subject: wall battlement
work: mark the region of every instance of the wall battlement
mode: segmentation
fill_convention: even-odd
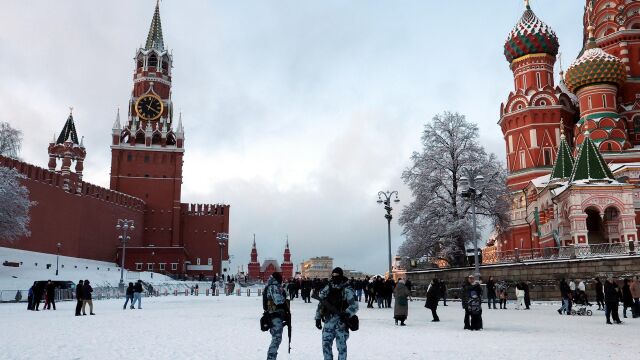
[[[64,176],[57,172],[52,171],[15,159],[0,156],[0,166],[12,168],[24,176],[29,180],[46,184],[64,190],[70,194],[93,197],[109,203],[139,211],[144,211],[145,207],[145,202],[138,198],[89,183],[81,181],[78,176],[74,173]]]
[[[189,204],[181,203],[181,214],[184,216],[224,216],[228,213],[230,205],[220,204]]]

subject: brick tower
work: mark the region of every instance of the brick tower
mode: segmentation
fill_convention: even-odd
[[[504,45],[504,53],[514,77],[514,90],[510,92],[506,102],[501,105],[499,124],[503,133],[506,147],[508,176],[507,185],[511,193],[512,210],[510,231],[501,240],[500,248],[504,250],[539,246],[537,239],[532,233],[527,218],[527,199],[522,190],[534,179],[550,173],[558,152],[562,132],[569,134],[567,138],[572,139],[573,125],[577,116],[576,98],[566,90],[566,86],[562,81],[556,86],[554,82],[554,66],[559,48],[559,43],[554,31],[537,17],[526,1],[526,8],[521,18],[510,33]]]
[[[293,278],[294,274],[293,273],[293,264],[291,261],[291,255],[289,247],[288,239],[287,239],[285,248],[283,256],[283,262],[280,267],[282,272],[283,279],[289,279]]]
[[[144,47],[139,48],[135,56],[135,69],[133,77],[133,88],[129,104],[126,122],[121,125],[119,112],[114,123],[112,133],[112,154],[110,188],[114,190],[135,196],[145,201],[147,206],[144,218],[144,246],[169,247],[185,246],[181,238],[181,211],[180,200],[184,146],[184,131],[180,116],[176,127],[174,124],[174,114],[171,96],[171,82],[172,56],[164,47],[159,8],[157,3]]]
[[[86,150],[82,142],[82,140],[78,141],[78,136],[76,132],[72,111],[70,113],[58,137],[54,137],[48,147],[49,160],[48,165],[49,171],[57,171],[63,176],[68,177],[71,173],[72,162],[75,161],[75,173],[79,182],[82,178],[83,168],[83,162],[86,156]],[[61,166],[59,170],[57,165],[59,159],[61,162]]]
[[[250,280],[257,280],[261,278],[260,269],[260,264],[258,260],[258,256],[255,239],[255,234],[254,236],[253,245],[251,251],[250,257],[251,259],[250,263],[248,265],[248,276]]]

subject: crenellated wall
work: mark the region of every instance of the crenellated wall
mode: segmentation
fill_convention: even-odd
[[[140,246],[142,239],[143,215],[145,203],[140,199],[88,183],[79,181],[74,173],[67,177],[21,161],[0,156],[0,166],[14,168],[26,177],[21,182],[28,188],[31,200],[37,202],[30,210],[31,221],[29,226],[32,236],[20,238],[13,243],[0,239],[0,246],[56,254],[57,243],[61,243],[60,254],[76,257],[106,261],[115,261],[119,233],[115,228],[118,219],[127,218],[135,221],[136,229],[131,236],[131,246]]]
[[[229,233],[229,218],[230,206],[222,204],[187,204],[183,203],[181,206],[181,227],[182,231],[181,238],[182,243],[188,254],[190,254],[190,260],[193,265],[197,265],[198,257],[200,260],[200,265],[208,265],[208,259],[211,258],[213,267],[212,274],[220,273],[220,253],[222,249],[222,260],[228,260],[228,244],[221,249],[217,237],[217,233]],[[210,275],[207,271],[202,271],[206,275]]]

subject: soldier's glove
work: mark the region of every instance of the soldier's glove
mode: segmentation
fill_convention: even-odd
[[[315,325],[317,329],[321,330],[322,328],[321,320],[320,319],[316,319],[315,321]]]

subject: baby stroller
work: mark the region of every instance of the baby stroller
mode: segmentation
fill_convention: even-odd
[[[573,303],[577,305],[586,306],[594,306],[588,300],[586,293],[583,291],[577,291],[574,297],[573,298]]]
[[[578,291],[575,296],[573,300],[574,304],[580,306],[576,309],[571,309],[571,315],[588,316],[592,316],[592,311],[586,308],[593,305],[588,301],[585,291]]]

